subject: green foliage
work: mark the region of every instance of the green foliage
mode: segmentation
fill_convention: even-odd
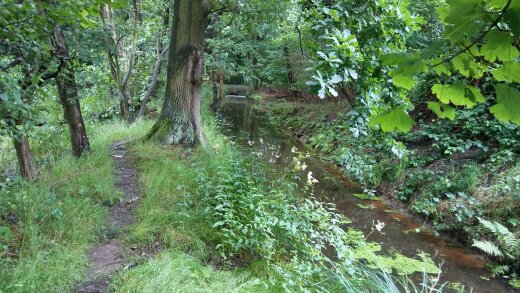
[[[514,18],[518,9],[516,1],[467,1],[451,0],[438,8],[439,17],[444,26],[444,35],[442,40],[433,44],[419,56],[416,52],[405,54],[400,54],[398,59],[389,54],[381,60],[393,60],[382,65],[397,65],[396,71],[412,62],[423,61],[439,76],[455,73],[470,79],[480,80],[485,74],[505,83],[495,84],[496,105],[488,105],[489,110],[500,122],[520,124],[518,104],[515,99],[518,95],[518,77],[514,70],[518,65],[518,58],[520,54],[516,42],[518,27],[518,23]],[[467,83],[451,83],[442,85],[438,83],[432,87],[432,91],[441,103],[430,104],[429,108],[441,118],[449,118],[453,121],[454,109],[448,105],[463,106],[470,108],[486,101],[486,97],[481,93],[482,88],[472,86]],[[407,70],[398,71],[404,75],[392,82],[397,86],[410,90],[414,84],[414,77],[424,70]]]
[[[49,139],[53,134],[53,130],[47,128],[48,134],[41,134],[45,141],[34,144],[43,151],[52,151],[43,164],[39,182],[30,183],[15,179],[0,184],[0,286],[1,290],[26,292],[31,291],[69,291],[79,282],[83,280],[86,260],[86,251],[91,243],[97,239],[99,235],[108,232],[103,230],[107,206],[112,205],[119,200],[119,194],[114,185],[113,168],[107,145],[116,138],[133,138],[151,125],[144,123],[130,129],[121,124],[96,125],[92,142],[94,152],[78,160],[63,154],[67,151],[59,146],[66,143],[66,138],[54,136],[54,143],[49,145]],[[140,127],[141,131],[135,131]]]
[[[468,108],[474,107],[477,103],[481,103],[485,101],[485,99],[477,88],[461,84],[457,84],[445,85],[435,84],[432,88],[432,92],[436,95],[440,102],[447,105],[451,103],[457,106],[464,106]]]
[[[495,221],[492,222],[481,218],[479,218],[479,221],[482,226],[493,234],[497,239],[498,245],[495,244],[488,241],[475,241],[474,246],[485,251],[487,253],[497,256],[502,256],[514,261],[520,256],[520,239],[515,235],[507,228],[501,224]]]
[[[136,268],[123,273],[117,277],[111,286],[115,292],[197,292],[258,292],[261,288],[258,280],[248,277],[248,274],[228,271],[217,270],[209,266],[206,266],[188,255],[173,251],[171,252],[164,252],[145,264]]]
[[[405,111],[402,107],[398,107],[390,110],[371,119],[370,123],[375,125],[379,125],[384,132],[388,132],[394,130],[398,130],[404,132],[408,132],[415,125],[415,121],[408,116]]]
[[[428,108],[429,109],[435,113],[439,118],[447,118],[451,120],[455,120],[455,109],[452,107],[448,105],[440,103],[434,102],[427,102]]]
[[[510,122],[517,124],[520,124],[520,103],[518,103],[517,99],[520,95],[520,91],[514,88],[504,84],[499,84],[495,86],[497,98],[497,104],[490,108],[490,112],[494,114],[497,119],[505,123]]]
[[[56,163],[48,173],[43,175],[38,183],[32,184],[20,182],[8,187],[0,187],[0,225],[2,229],[0,263],[0,287],[9,291],[67,291],[83,278],[85,254],[88,244],[95,240],[104,225],[105,209],[103,205],[114,201],[117,194],[113,185],[111,161],[105,146],[96,145],[96,153],[78,161],[70,157],[66,157]],[[103,181],[98,180],[105,177]]]
[[[518,288],[516,289],[520,288],[520,278],[513,278],[513,279],[509,281],[509,284],[515,288]]]
[[[474,239],[472,247],[473,246],[492,256],[499,257],[505,259],[510,264],[494,268],[494,274],[504,275],[511,272],[514,277],[515,270],[519,269],[517,260],[520,258],[520,238],[509,230],[508,228],[495,221],[490,221],[480,218],[478,218],[480,224],[485,230],[491,232],[494,239],[492,241],[488,240],[480,240]]]

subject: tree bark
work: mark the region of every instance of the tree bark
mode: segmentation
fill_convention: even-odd
[[[112,41],[115,46],[115,52],[108,50],[107,55],[109,65],[112,77],[118,90],[119,102],[121,115],[121,119],[126,122],[131,122],[133,118],[130,109],[130,104],[133,99],[130,84],[131,74],[134,66],[136,47],[136,38],[141,5],[139,0],[133,0],[132,32],[129,46],[124,45],[123,37],[118,35],[113,16],[113,12],[111,7],[105,4],[101,10],[101,19],[104,25],[108,27],[111,33]],[[123,63],[124,67],[124,77],[122,72],[120,63]]]
[[[140,109],[138,115],[138,117],[142,117],[144,116],[146,112],[147,104],[153,93],[157,85],[161,64],[164,57],[164,55],[168,49],[169,48],[164,48],[163,51],[158,54],[152,71],[152,75],[150,83],[146,92],[142,100],[141,101]]]
[[[147,108],[147,104],[149,100],[152,96],[157,86],[160,71],[162,62],[164,58],[165,53],[168,51],[169,45],[163,46],[163,34],[168,30],[170,9],[166,8],[164,12],[163,19],[163,29],[161,29],[157,38],[157,43],[156,60],[153,67],[152,72],[151,80],[148,88],[144,96],[141,101],[140,109],[137,117],[142,117],[146,114]]]
[[[209,4],[208,0],[174,0],[174,20],[172,26],[168,66],[167,81],[162,112],[159,119],[147,136],[148,139],[155,138],[162,142],[170,145],[174,144],[192,146],[205,143],[201,128],[200,104],[203,66],[204,40],[208,20]]]
[[[79,157],[83,154],[90,151],[90,145],[86,130],[81,111],[80,102],[78,98],[76,81],[75,83],[74,71],[71,63],[65,38],[62,28],[60,26],[56,26],[53,33],[56,52],[60,58],[61,66],[61,72],[56,76],[55,80],[60,101],[64,111],[64,117],[69,127],[72,151],[72,153],[75,157]]]
[[[288,46],[284,46],[283,49],[286,62],[286,66],[288,82],[290,86],[294,85],[295,81],[295,75],[293,69],[292,63],[290,59],[290,52]]]
[[[213,93],[213,101],[211,105],[210,106],[213,112],[216,112],[222,101],[224,97],[224,77],[223,73],[216,71],[215,71],[213,75],[212,81]],[[217,84],[217,77],[219,82],[218,87]]]
[[[37,171],[32,155],[29,142],[27,135],[24,134],[19,137],[14,137],[13,140],[16,153],[19,165],[20,171],[21,176],[26,179],[30,181],[34,181],[37,176]]]
[[[213,100],[211,104],[210,103],[210,107],[214,113],[215,111],[216,113],[216,105],[218,100],[219,94],[216,77],[217,79],[217,74],[215,70],[211,76],[212,90],[213,96]]]

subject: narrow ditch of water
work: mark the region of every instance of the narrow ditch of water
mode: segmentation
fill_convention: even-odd
[[[449,240],[437,237],[428,232],[415,232],[422,225],[417,219],[411,218],[392,211],[382,201],[367,201],[356,198],[351,194],[356,193],[356,185],[351,182],[338,170],[330,168],[311,155],[303,161],[309,166],[301,176],[305,176],[309,170],[319,182],[315,187],[316,195],[326,201],[335,203],[338,210],[343,213],[352,221],[351,227],[364,232],[367,236],[373,228],[373,221],[380,221],[386,224],[382,233],[372,232],[367,240],[380,243],[385,250],[394,249],[407,256],[413,257],[422,251],[434,256],[434,261],[442,266],[441,281],[459,282],[467,288],[472,287],[474,292],[516,292],[503,280],[491,278],[489,272],[485,269],[486,263],[483,257],[466,249],[459,247]],[[292,160],[293,154],[290,150],[294,147],[303,152],[307,151],[304,147],[285,137],[271,124],[266,113],[255,110],[250,102],[244,99],[227,99],[220,109],[218,114],[225,134],[230,137],[239,144],[256,153],[275,168],[283,171]]]

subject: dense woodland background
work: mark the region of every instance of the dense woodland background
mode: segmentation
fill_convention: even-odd
[[[139,170],[143,196],[134,226],[123,232],[125,247],[145,247],[155,253],[130,256],[132,265],[111,279],[112,291],[180,290],[223,291],[398,291],[410,281],[388,273],[400,274],[404,262],[416,271],[439,272],[428,256],[422,269],[419,259],[387,254],[357,231],[342,226],[347,221],[326,204],[313,199],[312,180],[301,182],[290,172],[273,181],[265,176],[268,167],[243,154],[240,148],[223,136],[215,115],[227,95],[245,95],[291,139],[298,140],[358,184],[366,197],[380,197],[401,211],[420,218],[433,231],[490,256],[495,263],[489,271],[519,288],[520,250],[520,0],[370,0],[187,1],[113,0],[50,1],[0,0],[0,292],[69,291],[85,280],[88,247],[112,233],[103,226],[110,207],[122,199],[116,187],[108,145],[117,140],[133,140],[130,150]],[[423,284],[410,291],[436,292],[449,289],[464,291],[460,284],[443,283],[424,275],[432,289]],[[294,171],[300,171],[305,154],[295,154]],[[191,267],[190,274],[176,267]]]

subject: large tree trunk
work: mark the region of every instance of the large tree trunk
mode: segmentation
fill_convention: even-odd
[[[13,137],[14,145],[19,165],[20,173],[22,177],[30,181],[34,181],[37,176],[37,171],[32,155],[27,135],[22,135],[19,137]]]
[[[148,135],[148,139],[155,138],[164,143],[193,146],[199,143],[204,145],[204,140],[201,128],[200,105],[203,65],[204,41],[205,32],[208,20],[209,4],[208,0],[174,0],[174,20],[172,26],[168,66],[167,82],[161,116]]]
[[[72,154],[76,157],[80,156],[84,153],[90,151],[90,145],[85,126],[81,112],[80,103],[77,92],[77,86],[75,80],[73,68],[69,60],[70,58],[64,34],[62,29],[59,25],[54,28],[54,38],[56,51],[61,61],[61,70],[55,79],[58,93],[64,112],[64,117],[69,126],[72,150]]]

